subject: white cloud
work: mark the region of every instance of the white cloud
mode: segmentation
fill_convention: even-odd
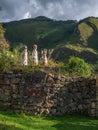
[[[32,18],[31,17],[31,16],[30,12],[26,12],[23,16],[22,19]]]
[[[98,0],[0,0],[0,5],[1,5],[3,10],[0,13],[0,21],[7,21],[18,20],[24,18],[33,18],[37,16],[46,16],[55,19],[63,20],[72,19],[70,20],[74,19],[79,20],[89,16],[93,16],[98,17],[98,9],[97,4],[98,6]]]

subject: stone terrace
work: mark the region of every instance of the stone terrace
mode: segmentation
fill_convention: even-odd
[[[51,74],[40,71],[36,71],[33,73],[13,73],[0,74],[0,109],[9,109],[13,110],[17,112],[23,112],[34,115],[57,115],[70,114],[74,112],[82,113],[86,112],[88,115],[93,116],[98,116],[98,88],[96,85],[96,79],[82,78],[71,78],[61,77],[57,75],[56,76]]]

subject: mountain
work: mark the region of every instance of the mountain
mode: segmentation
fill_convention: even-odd
[[[12,48],[18,44],[22,43],[27,45],[29,48],[29,50],[32,46],[32,44],[37,43],[39,47],[44,48],[51,48],[55,47],[55,46],[60,44],[64,44],[68,41],[69,41],[71,35],[72,35],[77,22],[72,20],[64,21],[57,21],[41,16],[33,19],[29,19],[17,21],[10,22],[8,23],[4,23],[3,26],[6,30],[5,36],[8,40],[10,43]]]
[[[78,45],[74,45],[68,44],[70,45],[61,46],[63,47],[58,47],[53,51],[52,56],[53,59],[58,62],[58,61],[61,62],[67,63],[69,58],[71,57],[69,56],[74,56],[79,57],[83,59],[90,64],[95,64],[98,60],[98,54],[94,49],[85,47]]]
[[[88,17],[90,18],[86,18],[80,21],[77,26],[76,30],[78,33],[79,41],[78,42],[83,45],[89,47],[94,48],[92,49],[98,50],[98,18],[92,17]]]
[[[60,60],[66,62],[66,60],[65,59],[72,55],[75,55],[85,59],[86,61],[90,63],[94,63],[98,61],[98,18],[93,17],[89,17],[81,20],[78,22],[76,20],[58,21],[42,16],[37,17],[32,19],[27,19],[18,21],[14,21],[6,23],[3,23],[3,26],[6,30],[5,36],[8,41],[9,41],[11,48],[13,48],[18,45],[21,44],[26,44],[31,51],[32,49],[32,44],[36,43],[38,44],[38,48],[39,50],[45,48],[55,48],[52,57],[56,60]],[[66,47],[66,45],[71,45],[75,48],[79,48],[78,47],[82,48],[82,50],[81,52],[77,52],[75,49]],[[85,49],[86,47],[86,51]],[[89,47],[89,51],[88,49]],[[96,50],[96,54],[95,52]]]

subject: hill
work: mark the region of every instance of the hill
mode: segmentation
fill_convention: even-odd
[[[29,19],[17,21],[10,22],[8,23],[4,23],[3,25],[6,30],[5,36],[8,40],[10,43],[12,48],[18,44],[23,43],[23,44],[27,44],[29,48],[30,49],[33,43],[36,42],[37,42],[38,46],[42,48],[52,48],[59,44],[64,44],[69,41],[70,37],[73,33],[74,29],[76,25],[76,21],[68,20],[70,21],[57,21],[41,16],[33,19]]]
[[[67,62],[70,57],[70,56],[74,56],[79,57],[83,59],[90,64],[95,64],[98,60],[98,53],[92,49],[90,48],[86,48],[82,46],[78,45],[74,45],[68,44],[70,45],[66,45],[61,47],[57,47],[52,54],[52,58],[56,61],[58,62],[58,61],[62,62],[67,63]]]
[[[72,55],[74,55],[83,58],[88,62],[90,63],[94,63],[98,61],[98,37],[98,18],[93,17],[89,17],[82,20],[78,22],[74,20],[61,21],[57,21],[43,16],[41,16],[31,19],[27,19],[18,21],[14,21],[7,23],[3,23],[3,26],[6,30],[5,36],[8,41],[9,41],[11,48],[13,48],[20,44],[26,44],[31,51],[32,47],[32,44],[36,43],[38,44],[38,48],[39,50],[43,48],[55,48],[52,57],[56,60],[66,62],[64,57],[68,58],[69,57]],[[82,51],[81,52],[77,52],[74,48],[78,49],[79,45],[82,49]],[[70,48],[71,46],[68,47],[69,44],[73,46],[74,47]],[[96,53],[94,52],[95,50],[96,52]],[[85,49],[86,47],[86,51]],[[89,47],[89,51],[88,49]]]
[[[97,50],[98,50],[98,18],[92,17],[88,17],[90,18],[86,18],[80,21],[77,26],[76,31],[76,33],[78,36],[79,41],[78,42],[83,45],[94,49]]]

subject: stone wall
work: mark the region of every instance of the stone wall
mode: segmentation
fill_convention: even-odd
[[[97,114],[95,114],[97,109],[94,105],[95,102],[97,102],[96,95],[96,81],[95,79],[77,78],[69,78],[51,75],[44,72],[38,71],[34,72],[36,73],[12,73],[0,74],[0,109],[11,109],[18,112],[23,112],[36,115],[62,115],[66,113],[78,112],[82,112],[84,111],[88,112],[89,115],[98,116],[98,112]]]

